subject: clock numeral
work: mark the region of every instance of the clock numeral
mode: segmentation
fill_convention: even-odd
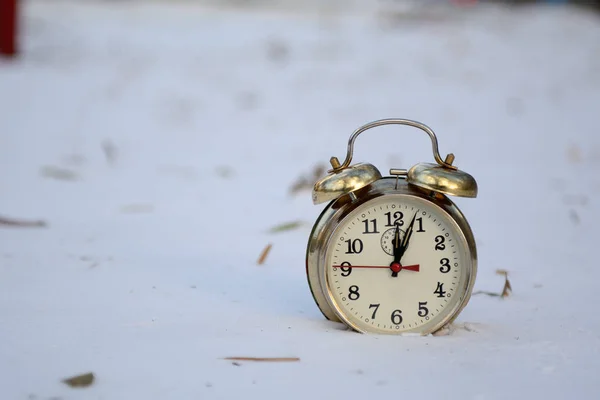
[[[346,254],[358,254],[362,252],[363,248],[363,244],[361,240],[359,239],[349,239],[344,242],[348,244]]]
[[[373,311],[371,319],[375,319],[376,315],[377,312],[380,305],[381,304],[370,304],[369,309],[374,308],[376,309]]]
[[[372,234],[379,233],[379,231],[377,229],[377,220],[375,219],[370,220],[366,219],[362,221],[364,223],[365,227],[363,234]],[[372,224],[373,231],[369,229]]]
[[[423,228],[423,224],[422,217],[418,217],[420,218],[416,218],[416,222],[418,223],[418,228],[416,232],[425,232],[425,230]]]
[[[360,296],[359,291],[359,287],[355,285],[353,285],[349,287],[349,293],[348,298],[353,301],[358,299]]]
[[[348,262],[342,262],[341,264],[341,268],[340,268],[342,272],[341,275],[344,277],[346,277],[350,275],[352,271],[352,268],[350,268],[351,264]]]
[[[438,283],[436,289],[433,293],[438,295],[437,297],[441,298],[445,297],[446,293],[447,292],[443,290],[443,283],[439,282]]]
[[[386,226],[394,226],[396,225],[401,226],[404,224],[403,217],[403,213],[399,211],[397,211],[393,213],[393,217],[391,212],[389,212],[385,213],[385,214],[387,218],[387,222]],[[394,219],[392,224],[392,218]]]
[[[445,243],[444,245],[445,240],[444,236],[440,235],[439,235],[435,237],[436,246],[435,244],[435,250],[445,250]]]
[[[447,273],[450,271],[451,267],[449,263],[449,259],[447,258],[442,258],[440,261],[441,266],[439,270],[443,273]]]
[[[425,307],[427,304],[427,302],[419,302],[418,315],[418,316],[422,317],[426,317],[428,315],[429,311],[427,307]]]
[[[391,320],[393,324],[397,325],[401,324],[403,319],[402,320],[401,310],[394,310],[391,315]]]

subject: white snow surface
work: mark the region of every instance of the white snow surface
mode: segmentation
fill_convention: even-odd
[[[458,10],[439,8],[406,14],[350,9],[285,9],[220,7],[187,3],[71,2],[28,1],[23,5],[22,57],[0,61],[0,216],[47,221],[47,228],[0,227],[0,399],[296,399],[409,398],[432,399],[591,399],[600,397],[600,263],[597,255],[600,181],[600,18],[580,10],[542,7],[508,8],[486,5]],[[388,117],[412,118],[427,124],[437,132],[442,153],[454,152],[457,165],[477,178],[480,193],[477,199],[454,199],[469,220],[478,243],[479,267],[475,290],[499,292],[504,282],[495,269],[508,269],[514,293],[506,299],[475,294],[448,336],[410,337],[361,335],[325,319],[312,299],[305,276],[305,249],[311,226],[325,205],[312,205],[309,191],[290,194],[291,185],[333,155],[344,158],[349,134],[365,122]],[[354,162],[369,161],[384,171],[433,160],[427,136],[408,127],[386,127],[363,134],[356,143]],[[299,357],[298,363],[231,363],[226,356]],[[89,388],[69,388],[61,379],[90,371],[97,377]],[[305,222],[299,229],[272,234],[269,228],[295,219]],[[255,261],[268,242],[274,245],[263,266]]]

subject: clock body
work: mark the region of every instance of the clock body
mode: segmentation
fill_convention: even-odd
[[[477,271],[476,245],[470,226],[458,207],[443,194],[420,188],[401,179],[386,176],[365,187],[330,202],[318,218],[309,237],[306,258],[306,272],[312,294],[319,308],[327,319],[340,322],[361,333],[426,335],[435,332],[456,318],[469,301]]]

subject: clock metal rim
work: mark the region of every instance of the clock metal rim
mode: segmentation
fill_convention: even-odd
[[[433,333],[454,320],[462,311],[470,299],[477,273],[477,256],[476,245],[472,231],[469,224],[463,214],[453,202],[445,196],[430,196],[428,192],[408,184],[404,181],[400,181],[396,189],[396,179],[392,177],[387,177],[379,180],[361,190],[356,201],[352,202],[345,196],[331,202],[322,212],[315,223],[308,242],[306,257],[306,268],[308,283],[314,299],[321,311],[328,320],[344,323],[355,331],[362,333],[372,333],[372,331],[363,330],[344,317],[344,313],[336,305],[331,292],[326,274],[326,258],[328,246],[333,235],[342,221],[354,210],[368,201],[382,196],[399,194],[412,197],[416,197],[426,201],[447,215],[449,220],[460,235],[467,252],[465,262],[471,265],[465,267],[466,290],[463,296],[439,323],[420,332],[421,336]],[[398,335],[410,333],[404,330],[403,332],[376,333]]]

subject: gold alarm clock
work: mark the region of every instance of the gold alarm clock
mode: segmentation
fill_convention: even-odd
[[[405,119],[385,119],[372,122],[357,129],[350,137],[345,160],[341,165],[336,157],[331,158],[332,169],[327,176],[315,183],[313,191],[313,204],[328,203],[314,225],[308,241],[306,263],[308,283],[316,304],[327,319],[345,324],[356,332],[383,334],[411,334],[426,335],[434,333],[453,321],[465,307],[470,299],[477,272],[476,243],[471,229],[461,210],[446,196],[477,197],[477,183],[471,175],[459,170],[453,165],[454,155],[449,153],[444,160],[440,157],[436,135],[429,127],[419,122]],[[365,163],[351,165],[354,143],[359,134],[369,129],[390,124],[407,125],[422,130],[430,136],[435,163],[420,163],[409,169],[390,169],[390,176],[383,176],[375,166]]]

